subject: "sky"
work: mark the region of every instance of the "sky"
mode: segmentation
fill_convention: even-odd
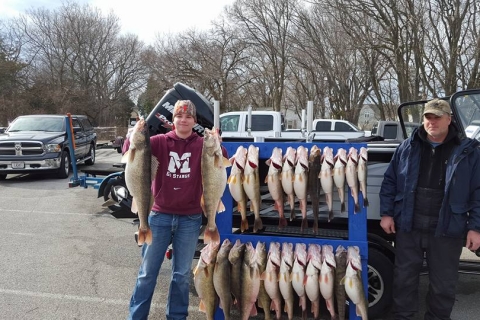
[[[211,21],[219,17],[226,5],[232,4],[235,0],[210,0],[206,1],[194,0],[70,0],[80,4],[88,4],[92,7],[100,9],[105,16],[112,11],[119,18],[121,26],[122,32],[135,34],[147,44],[153,44],[156,34],[166,34],[170,33],[174,34],[192,28],[200,30],[208,29],[211,25]],[[48,9],[53,10],[61,6],[64,0],[0,0],[0,19],[10,18],[26,12],[27,9],[42,7]]]

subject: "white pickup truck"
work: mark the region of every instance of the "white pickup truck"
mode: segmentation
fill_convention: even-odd
[[[220,115],[220,127],[222,131],[222,138],[272,138],[282,140],[305,140],[309,138],[316,141],[342,141],[355,138],[364,137],[365,133],[349,122],[344,120],[324,119],[314,119],[312,126],[312,130],[309,134],[306,129],[286,130],[284,124],[284,117],[280,112],[272,111],[251,111],[251,120],[248,119],[249,111],[238,111],[225,113]]]

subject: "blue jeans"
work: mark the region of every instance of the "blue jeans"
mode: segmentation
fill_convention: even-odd
[[[130,314],[128,318],[134,320],[147,319],[149,312],[153,295],[157,281],[158,275],[170,242],[172,243],[173,254],[172,263],[172,273],[166,310],[166,318],[169,320],[175,320],[186,319],[188,315],[189,295],[189,283],[191,272],[191,267],[196,248],[202,222],[202,218],[201,214],[189,215],[177,215],[161,213],[152,211],[149,216],[149,224],[152,231],[153,240],[150,245],[144,244],[142,250],[142,262],[139,271],[136,284],[130,302]]]

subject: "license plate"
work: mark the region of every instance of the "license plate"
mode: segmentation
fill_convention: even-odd
[[[24,162],[12,162],[11,166],[13,170],[14,169],[23,169],[25,166]]]

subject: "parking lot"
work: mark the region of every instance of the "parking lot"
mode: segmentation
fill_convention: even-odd
[[[38,176],[10,176],[4,181],[0,181],[0,212],[2,219],[0,226],[0,271],[0,301],[1,319],[125,319],[128,314],[128,306],[140,261],[140,250],[134,242],[133,234],[137,230],[130,219],[118,220],[111,216],[108,209],[102,208],[103,198],[97,198],[97,192],[94,188],[68,187],[69,179],[61,180]],[[480,276],[461,274],[453,319],[478,319],[480,295]],[[170,262],[166,260],[160,274],[159,282],[153,302],[150,319],[164,319],[166,297],[170,273]],[[112,163],[120,161],[120,155],[113,149],[98,149],[97,162]],[[204,315],[198,311],[199,299],[192,293],[189,319],[205,319]],[[420,290],[422,303],[426,290],[427,277],[422,277]],[[328,314],[322,313],[322,319],[329,319]],[[391,315],[386,315],[384,319],[391,319]]]

